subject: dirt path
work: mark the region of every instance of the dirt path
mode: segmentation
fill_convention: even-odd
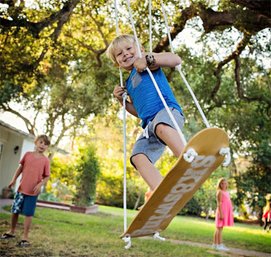
[[[230,248],[230,250],[226,252],[227,251],[219,251],[212,249],[210,244],[199,243],[195,242],[185,241],[168,239],[167,240],[175,244],[181,244],[199,247],[211,249],[208,251],[213,254],[217,254],[222,256],[235,257],[271,257],[271,254],[262,252],[259,252],[251,250],[246,250],[235,248]]]

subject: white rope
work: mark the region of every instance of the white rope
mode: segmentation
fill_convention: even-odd
[[[181,70],[181,65],[178,65],[176,68],[179,72],[184,82],[190,93],[197,108],[200,113],[204,123],[208,129],[210,126],[208,121],[200,105],[199,104],[197,99],[192,89],[186,79],[182,71]],[[164,17],[168,37],[171,50],[172,53],[174,53],[174,50],[171,37],[169,28],[168,23],[167,17],[164,6],[163,1],[161,0],[161,4],[162,10]]]
[[[115,17],[116,31],[116,35],[119,35],[119,31],[118,18],[118,1],[116,0],[114,2],[115,13]]]
[[[165,100],[154,78],[152,73],[149,68],[145,69],[147,70],[154,85],[161,100],[164,106],[176,129],[182,141],[184,146],[188,143],[187,142],[183,134],[174,117]]]
[[[198,110],[199,111],[204,123],[207,128],[210,128],[210,125],[200,105],[192,89],[186,79],[185,76],[182,71],[180,66],[179,65],[175,68],[179,71],[180,75],[182,78],[191,95],[196,106]]]
[[[127,93],[125,92],[122,97],[123,97],[123,136],[124,160],[124,164],[123,187],[123,199],[124,217],[124,231],[128,230],[127,229],[127,180],[127,173],[126,153],[126,105]]]
[[[116,31],[116,35],[117,35],[121,34],[119,32],[119,27],[118,23],[119,25],[118,18],[118,1],[116,0],[114,1],[115,15]],[[123,89],[123,79],[122,72],[121,68],[119,68],[120,78],[120,84]]]
[[[164,6],[163,1],[161,0],[162,13],[163,13],[164,18],[167,31],[169,41],[170,49],[171,47],[171,52],[174,53],[173,44],[172,46],[172,41],[169,31],[168,26],[168,22],[167,17]]]
[[[123,101],[123,146],[124,158],[123,163],[124,161],[123,174],[123,204],[124,218],[124,222],[123,227],[124,225],[124,231],[128,230],[127,229],[127,166],[126,157],[127,159],[126,152],[126,104],[127,94],[126,92],[122,95]],[[118,5],[117,0],[115,0],[114,3],[115,10],[116,28],[116,34],[119,35],[118,16]],[[119,68],[120,85],[123,89],[124,88],[123,83],[123,77],[121,68]]]
[[[187,143],[186,140],[177,123],[174,117],[165,100],[152,74],[152,73],[148,67],[146,69],[152,81],[161,100],[175,127],[184,145],[188,144]],[[141,59],[142,55],[138,38],[136,32],[133,17],[132,19],[132,14],[129,0],[127,0],[128,9],[129,13],[130,20],[137,46],[138,54]]]
[[[153,1],[149,0],[149,52],[152,53],[152,2]]]
[[[136,43],[138,53],[139,57],[142,57],[142,55],[139,42],[136,32],[136,31],[133,18],[132,19],[132,14],[131,9],[130,2],[131,1],[127,0],[127,4],[128,8],[129,16],[132,28],[134,35],[134,36]]]

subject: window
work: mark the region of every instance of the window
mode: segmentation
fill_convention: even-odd
[[[3,149],[4,145],[0,142],[0,159],[1,161],[2,152],[3,154]]]

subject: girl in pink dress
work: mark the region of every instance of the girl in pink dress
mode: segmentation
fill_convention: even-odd
[[[217,201],[217,206],[215,220],[216,230],[214,234],[214,238],[213,247],[214,248],[218,250],[228,251],[229,249],[222,244],[222,235],[223,227],[226,226],[233,226],[234,222],[233,215],[233,210],[231,201],[229,193],[227,190],[228,188],[228,183],[226,179],[222,178],[218,181],[216,197]]]

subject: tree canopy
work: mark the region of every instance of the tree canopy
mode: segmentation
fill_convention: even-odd
[[[116,35],[116,22],[114,1],[75,0],[23,1],[2,0],[0,6],[0,109],[14,114],[23,119],[30,133],[34,134],[41,130],[53,138],[53,145],[57,146],[65,136],[76,135],[79,128],[95,115],[106,113],[112,106],[112,93],[114,85],[118,82],[118,70],[113,66],[105,55],[106,48]],[[206,114],[212,125],[222,127],[230,134],[232,151],[250,160],[250,169],[243,170],[236,166],[234,172],[239,189],[240,195],[254,200],[264,196],[269,190],[265,184],[270,185],[270,134],[271,124],[270,105],[271,101],[270,76],[271,5],[269,0],[222,0],[218,1],[206,0],[180,1],[168,0],[163,2],[167,11],[171,37],[178,53],[183,59],[182,69],[203,107]],[[190,134],[201,126],[196,110],[184,85],[172,70],[167,70],[167,75],[177,96],[183,107],[189,122],[186,134]],[[159,1],[152,1],[153,52],[169,51],[169,39],[166,33],[165,23]],[[143,46],[148,50],[149,44],[149,34],[148,25],[149,21],[147,1],[131,1],[136,30]],[[122,33],[132,33],[128,15],[126,1],[118,1],[119,29]],[[15,108],[13,103],[19,103],[25,110],[31,110],[32,116],[23,115],[22,109]],[[249,183],[255,190],[255,194],[249,195],[246,187]]]
[[[33,101],[45,87],[50,88],[61,80],[63,85],[74,89],[76,83],[89,87],[91,83],[94,90],[90,94],[95,94],[103,107],[110,95],[111,83],[115,81],[112,77],[108,78],[112,71],[104,59],[104,53],[110,41],[115,35],[114,13],[112,11],[114,1],[81,1],[77,0],[61,1],[29,1],[29,5],[24,1],[7,1],[2,1],[0,16],[1,48],[1,93],[0,103],[3,110],[13,112],[19,115],[9,104],[10,100],[22,102],[22,98]],[[220,61],[216,61],[213,68],[214,80],[208,96],[208,101],[219,107],[223,104],[218,96],[221,86],[224,67],[231,62],[233,67],[236,91],[239,99],[247,101],[264,101],[270,110],[270,100],[264,92],[248,96],[242,82],[242,70],[244,66],[239,58],[246,49],[252,53],[257,51],[267,54],[270,49],[268,42],[268,32],[259,36],[267,38],[262,46],[257,41],[257,33],[271,26],[270,7],[270,1],[232,0],[219,1],[216,5],[214,1],[192,1],[188,6],[187,1],[165,1],[165,5],[173,14],[171,18],[171,37],[174,41],[191,21],[199,17],[203,29],[201,34],[206,35],[216,31],[215,39],[219,38],[222,32],[226,33],[235,28],[240,34],[240,39],[234,46],[231,52]],[[169,49],[169,38],[162,33],[164,27],[160,4],[156,2],[153,5],[153,23],[155,23],[154,40],[155,44],[154,51],[158,52]],[[137,31],[143,42],[147,42],[148,30],[146,25],[148,21],[146,1],[132,1]],[[75,126],[81,119],[92,112],[97,112],[97,103],[92,99],[85,99],[89,104],[81,115],[71,123],[69,127]],[[120,27],[123,32],[129,32],[130,30],[127,25],[128,20],[121,11]],[[30,133],[34,133],[35,123],[26,119]],[[67,92],[60,90],[61,98],[67,98]],[[120,1],[119,5],[125,9],[125,1]],[[52,112],[55,108],[53,103],[50,109],[45,112]],[[52,116],[64,117],[58,113]],[[53,91],[56,98],[59,92]],[[68,109],[75,108],[67,104]],[[62,113],[68,112],[63,108]],[[193,26],[198,26],[194,21]],[[102,90],[99,85],[104,85]],[[79,96],[78,102],[82,102]],[[75,93],[74,98],[78,97]]]

